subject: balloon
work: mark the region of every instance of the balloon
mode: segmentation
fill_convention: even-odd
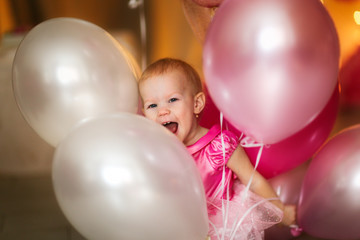
[[[206,239],[208,225],[205,194],[201,179],[194,161],[182,143],[171,133],[161,126],[141,116],[128,113],[119,113],[98,117],[90,120],[84,121],[72,130],[58,146],[55,152],[53,170],[53,181],[56,197],[65,215],[77,230],[88,239],[117,240],[121,239],[132,240],[166,240],[170,239],[181,240],[187,239],[192,240]]]
[[[274,189],[277,194],[282,202],[288,204],[298,204],[302,182],[309,165],[310,161],[307,161],[293,169],[285,173],[279,175],[275,177],[268,179],[269,182]]]
[[[297,205],[299,200],[300,192],[303,180],[304,177],[309,164],[309,160],[299,166],[285,173],[279,175],[268,180],[271,185],[272,186],[282,202],[285,204],[290,204]],[[265,240],[286,240],[293,239],[294,237],[289,227],[276,225],[265,230]]]
[[[205,86],[203,91],[204,91],[206,98],[206,103],[204,108],[201,114],[201,119],[200,117],[199,123],[202,127],[209,128],[210,128],[214,125],[220,125],[220,112],[214,103],[210,95],[209,95],[207,87]],[[226,120],[224,119],[222,120],[226,122]]]
[[[203,51],[204,75],[210,93],[216,105],[228,121],[245,134],[258,142],[266,144],[272,144],[280,141],[299,131],[315,118],[328,102],[336,86],[339,60],[339,43],[335,27],[329,15],[320,1],[306,0],[277,0],[273,1],[263,0],[226,0],[220,5],[208,29]]]
[[[35,27],[27,34],[18,47],[13,64],[13,87],[16,100],[23,115],[32,128],[48,143],[55,146],[61,141],[75,124],[85,118],[92,117],[112,112],[136,112],[138,100],[136,73],[138,67],[123,47],[103,29],[91,23],[82,20],[70,18],[55,18],[41,23]]]
[[[360,223],[359,219],[360,213],[360,132],[360,125],[355,125],[345,129],[337,134],[326,143],[322,147],[311,162],[304,178],[300,194],[298,209],[298,223],[307,233],[315,237],[330,239],[359,239],[360,233]]]
[[[202,127],[209,128],[210,128],[214,125],[220,125],[221,123],[220,112],[214,103],[211,97],[208,92],[206,85],[204,88],[204,92],[206,97],[206,104],[201,114],[201,119],[200,117],[199,123]],[[222,119],[223,123],[223,129],[226,129],[231,131],[240,137],[242,133],[238,130],[225,119],[224,118]]]
[[[208,93],[208,91],[206,87],[204,87],[204,91],[206,98],[206,103],[204,108],[201,114],[201,119],[200,117],[199,123],[202,127],[209,128],[211,128],[213,125],[220,124],[220,113],[219,111],[213,102],[212,98],[211,97]]]
[[[341,102],[344,107],[360,107],[360,46],[353,54],[342,66],[340,70],[339,77],[341,85],[342,92],[341,97]]]
[[[257,167],[257,171],[262,174],[265,178],[271,178],[288,171],[298,166],[307,160],[316,152],[329,136],[334,126],[338,111],[339,101],[339,88],[337,87],[326,106],[316,118],[301,130],[293,135],[277,143],[264,146],[262,151],[260,160]],[[208,93],[205,107],[200,121],[200,125],[208,128],[215,124],[220,124],[220,113]],[[243,147],[253,165],[255,165],[259,149],[259,147]],[[239,136],[241,136],[241,132],[234,127],[224,118],[223,128],[227,128]]]
[[[223,0],[192,0],[192,1],[200,6],[210,8],[217,7],[221,4]]]
[[[293,135],[277,143],[268,145],[264,147],[261,156],[257,169],[264,177],[269,178],[274,177],[282,173],[289,171],[307,160],[319,149],[329,136],[334,126],[338,111],[339,99],[339,90],[337,87],[326,106],[316,118],[301,130]],[[245,146],[244,150],[248,155],[251,162],[255,165],[259,149],[259,147],[254,147],[246,148]]]

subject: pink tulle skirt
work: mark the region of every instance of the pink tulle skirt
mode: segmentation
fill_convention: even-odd
[[[209,223],[209,235],[212,240],[260,240],[264,238],[264,230],[280,222],[284,213],[277,207],[270,202],[250,191],[251,190],[245,191],[246,187],[237,180],[235,180],[233,187],[234,193],[233,198],[229,201],[218,199],[208,201]]]

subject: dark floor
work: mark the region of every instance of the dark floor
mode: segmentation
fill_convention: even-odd
[[[78,233],[72,227],[66,219],[59,207],[54,194],[50,175],[42,175],[38,176],[0,176],[0,240],[80,240],[85,239]]]

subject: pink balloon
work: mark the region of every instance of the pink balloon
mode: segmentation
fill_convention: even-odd
[[[291,136],[277,143],[265,146],[263,149],[257,169],[264,177],[269,178],[273,177],[290,170],[294,168],[307,160],[318,150],[328,137],[334,125],[338,111],[339,99],[339,90],[337,87],[326,106],[316,118],[303,129]],[[259,149],[259,147],[253,147],[251,148],[244,148],[249,157],[251,162],[255,165]]]
[[[360,124],[346,129],[337,134],[324,145],[316,155],[310,164],[305,176],[301,190],[298,208],[298,223],[307,233],[315,237],[330,239],[359,239],[360,235],[360,220],[359,222],[360,211]]]
[[[300,192],[304,176],[309,165],[309,162],[305,162],[299,166],[285,173],[279,175],[273,178],[269,179],[269,182],[272,186],[276,192],[282,202],[286,204],[293,204],[297,205],[299,200]],[[291,233],[291,229],[288,227],[276,225],[265,230],[265,240],[288,240],[293,238],[295,236]]]
[[[194,0],[192,1],[200,6],[210,8],[214,7],[218,7],[221,3],[224,0]]]
[[[310,162],[308,161],[303,163],[295,168],[285,173],[279,175],[268,180],[272,186],[282,202],[286,204],[298,204],[303,179],[308,168]]]
[[[203,58],[205,79],[211,95],[216,105],[224,113],[224,117],[237,128],[258,142],[266,144],[272,144],[280,141],[290,136],[300,130],[315,118],[328,102],[336,86],[339,61],[339,42],[335,27],[328,13],[320,1],[306,0],[251,0],[225,0],[218,9],[208,30],[204,47]]]

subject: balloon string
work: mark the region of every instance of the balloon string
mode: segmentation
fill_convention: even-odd
[[[133,9],[138,8],[139,8],[140,26],[141,47],[141,67],[144,71],[147,66],[147,59],[146,55],[147,49],[146,51],[147,45],[146,26],[146,22],[144,5],[144,1],[142,0],[130,0],[128,4],[129,7]]]
[[[240,145],[247,148],[254,147],[259,147],[259,149],[253,171],[243,194],[241,203],[243,204],[247,196],[257,168],[259,164],[262,153],[264,147],[264,143],[256,143],[254,140],[247,136],[243,138],[243,132],[240,137]],[[228,222],[229,206],[229,181],[226,185],[226,200],[222,199],[222,205],[221,209],[223,218],[223,229],[224,229],[221,233],[221,237],[220,239],[219,231],[214,224],[210,221],[209,222],[215,230],[216,236],[218,240],[224,240]],[[240,220],[238,220],[240,216],[240,212],[238,212],[234,222],[230,230],[230,239],[228,240],[233,240],[235,237],[235,235],[242,223],[245,219],[256,207],[265,202],[276,200],[279,200],[278,197],[264,199],[254,204],[241,216]],[[223,114],[224,113],[220,112],[220,121],[221,137],[223,156],[224,163],[226,155],[225,152],[225,145],[223,135]],[[223,167],[221,186],[220,190],[224,191],[225,185],[225,164]],[[298,228],[297,224],[292,226],[292,228]],[[209,202],[218,209],[220,209],[216,205]],[[219,192],[219,189],[215,195],[216,197]],[[228,126],[225,127],[228,129]]]
[[[258,155],[257,156],[255,165],[253,170],[249,181],[245,189],[245,192],[243,196],[242,197],[242,201],[243,203],[247,195],[252,182],[258,166],[260,159],[263,149],[263,145],[261,145],[259,149]]]
[[[260,143],[254,143],[256,142],[251,139],[252,138],[246,137],[240,141],[240,145],[243,147],[260,147],[257,156],[255,165],[250,178],[247,184],[243,196],[242,194],[241,203],[243,204],[248,195],[249,190],[251,185],[262,154],[264,144]],[[277,199],[279,198],[270,198],[268,199],[264,199],[261,201],[255,204],[246,211],[237,224],[235,223],[238,221],[235,221],[231,230],[231,236],[230,240],[232,240],[235,236],[235,234],[237,230],[238,229],[245,218],[251,211],[253,209],[257,206],[265,201],[268,201]],[[239,217],[239,214],[238,212],[236,219],[240,218]]]
[[[220,239],[219,233],[215,225],[209,220],[210,225],[214,228],[216,236],[218,240]]]
[[[248,195],[249,190],[261,158],[262,153],[264,144],[260,143],[256,143],[254,140],[249,137],[243,137],[243,132],[239,139],[241,139],[240,144],[243,147],[259,147],[259,150],[257,156],[255,165],[251,176],[245,189],[245,191],[242,197],[242,204],[244,204],[245,199]],[[230,240],[232,240],[235,236],[236,232],[248,214],[259,205],[265,202],[273,200],[277,200],[280,198],[267,198],[269,199],[264,199],[250,207],[241,217],[239,221],[236,220],[240,217],[239,213],[238,213],[231,229],[231,235]],[[222,198],[222,205],[223,225],[223,230],[226,229],[228,217],[229,205],[229,184],[228,182],[226,191],[227,195],[226,197],[226,201]],[[225,163],[225,147],[223,135],[222,131],[223,129],[223,114],[224,113],[220,112],[220,118],[221,140],[222,143],[223,159]],[[225,180],[225,164],[223,167],[222,180],[221,185],[222,183],[221,189],[224,190]],[[210,224],[214,227],[216,234],[219,240],[219,235],[218,231],[214,225],[211,221]],[[225,230],[221,233],[221,240],[225,239]],[[224,207],[224,200],[226,204]],[[228,126],[225,127],[228,128]]]
[[[278,200],[280,198],[266,198],[268,199],[263,199],[260,201],[251,206],[243,215],[239,221],[237,223],[235,227],[236,220],[235,223],[234,221],[233,228],[231,230],[231,236],[229,240],[235,239],[234,238],[236,233],[241,224],[247,216],[248,215],[249,215],[251,211],[255,209],[255,208],[261,204],[265,203],[266,202],[274,200]],[[238,214],[237,219],[239,216]]]
[[[227,185],[226,183],[226,206],[224,206],[224,201],[225,201],[222,196],[222,210],[223,222],[224,228],[226,228],[228,220],[229,202],[229,181]],[[223,114],[224,113],[220,112],[220,126],[221,134],[222,152],[223,158],[224,164],[226,160],[225,145],[225,144],[223,136]],[[222,174],[222,186],[221,188],[223,193],[225,182],[225,177],[226,179],[225,172],[225,164],[223,165]],[[225,238],[225,231],[222,232],[221,240],[224,240]]]
[[[247,185],[245,190],[245,194],[242,197],[242,202],[243,202],[248,192],[252,182],[261,157],[264,145],[263,143],[257,143],[251,138],[247,136],[246,136],[240,141],[240,145],[245,148],[255,147],[259,147],[259,149],[254,167],[254,168],[249,181]]]

